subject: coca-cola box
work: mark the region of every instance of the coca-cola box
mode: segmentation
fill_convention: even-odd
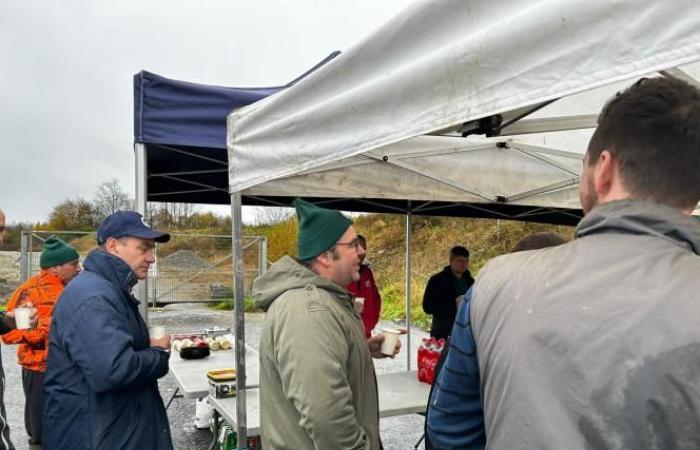
[[[418,372],[418,381],[433,384],[435,377],[435,368],[445,343],[444,339],[437,339],[430,337],[432,338],[424,338],[418,349],[418,358],[417,362]]]

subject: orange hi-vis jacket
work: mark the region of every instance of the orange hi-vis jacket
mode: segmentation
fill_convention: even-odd
[[[18,363],[26,369],[42,372],[46,371],[46,359],[49,347],[48,342],[51,318],[55,304],[64,287],[59,277],[43,270],[37,275],[30,278],[13,293],[7,304],[7,312],[22,306],[31,301],[37,310],[37,324],[35,329],[14,330],[2,335],[2,341],[7,344],[19,344],[17,352]]]

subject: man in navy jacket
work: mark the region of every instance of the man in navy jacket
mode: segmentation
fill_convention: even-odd
[[[154,261],[154,242],[168,242],[169,234],[153,230],[143,220],[140,214],[130,211],[119,211],[106,218],[98,229],[97,240],[99,248],[90,253],[84,262],[84,269],[62,293],[55,308],[49,340],[50,344],[44,389],[45,401],[43,421],[44,450],[92,449],[155,449],[169,450],[173,448],[167,416],[158,388],[157,380],[168,372],[170,335],[157,339],[149,338],[147,327],[138,310],[139,302],[131,292],[138,280],[147,277],[149,267]]]

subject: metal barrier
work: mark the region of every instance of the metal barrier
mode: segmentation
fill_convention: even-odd
[[[156,261],[151,267],[149,273],[147,298],[141,300],[153,305],[175,303],[198,302],[217,302],[233,299],[231,248],[231,236],[173,233],[168,243],[157,244],[155,251]],[[43,242],[51,235],[55,235],[67,241],[77,249],[83,260],[95,246],[95,232],[55,231],[41,231],[31,230],[22,232],[20,267],[20,277],[22,282],[39,271],[39,259]],[[256,277],[263,274],[267,268],[267,239],[263,236],[246,236],[241,239],[245,273],[244,282],[244,289],[249,292]]]

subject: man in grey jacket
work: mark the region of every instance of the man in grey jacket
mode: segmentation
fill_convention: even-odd
[[[378,394],[372,358],[386,357],[380,350],[384,335],[378,335],[367,340],[359,312],[344,286],[359,280],[359,256],[363,251],[350,220],[337,211],[326,210],[297,198],[294,203],[299,217],[298,250],[297,259],[286,256],[275,263],[266,274],[255,280],[252,290],[256,306],[266,311],[260,346],[260,394],[262,447],[268,450],[332,449],[353,450],[377,450],[381,448],[379,433]]]
[[[673,77],[642,80],[610,100],[601,113],[586,153],[580,185],[581,204],[585,213],[572,242],[549,249],[521,252],[497,258],[485,266],[456,319],[451,350],[431,399],[428,414],[429,437],[437,448],[535,448],[539,449],[628,448],[700,448],[700,319],[698,297],[700,290],[700,224],[690,215],[700,198],[700,91]]]

